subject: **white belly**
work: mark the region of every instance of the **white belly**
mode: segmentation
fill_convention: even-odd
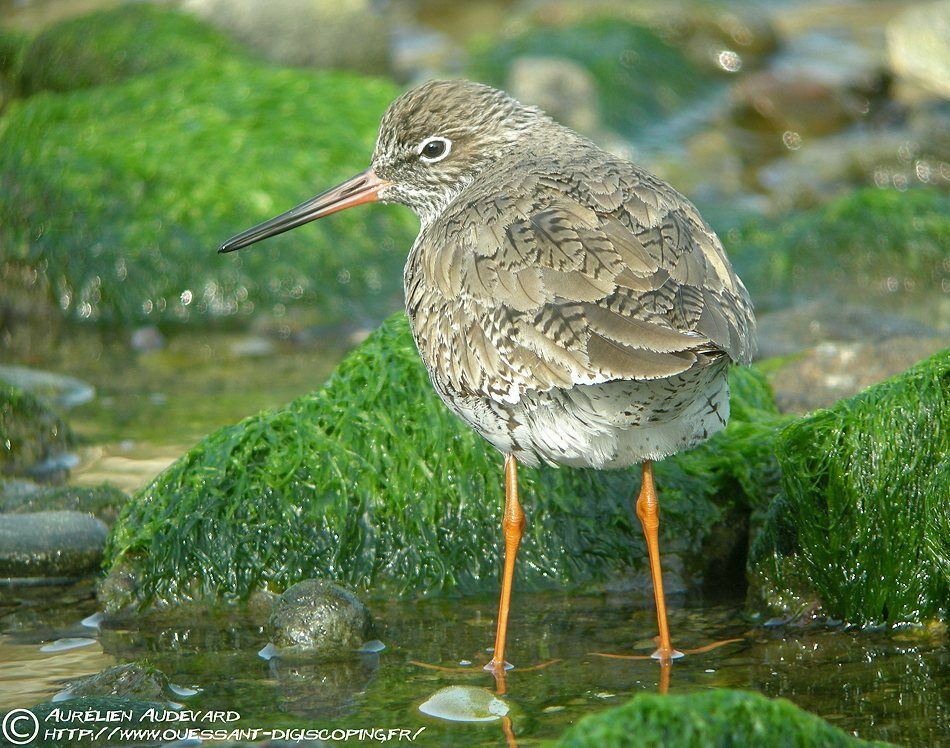
[[[725,427],[729,416],[728,360],[724,358],[705,366],[699,366],[670,378],[654,380],[619,380],[596,385],[583,385],[540,393],[530,393],[514,404],[505,403],[447,392],[434,380],[435,388],[452,410],[503,453],[513,455],[525,464],[536,465],[542,462],[577,467],[622,468],[649,460],[658,460],[694,446]]]

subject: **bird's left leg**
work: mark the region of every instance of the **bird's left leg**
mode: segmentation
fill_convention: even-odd
[[[511,454],[505,457],[505,502],[502,525],[505,542],[504,567],[498,613],[495,644],[492,660],[485,666],[486,670],[498,672],[512,667],[504,659],[513,578],[516,558],[526,523],[525,515],[519,501],[517,481],[517,461]]]

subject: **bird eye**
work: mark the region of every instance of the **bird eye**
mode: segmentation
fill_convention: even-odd
[[[446,138],[440,137],[430,137],[421,142],[417,150],[422,160],[431,163],[440,161],[450,154],[452,142]]]

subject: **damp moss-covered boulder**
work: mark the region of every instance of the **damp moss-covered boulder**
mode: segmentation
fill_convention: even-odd
[[[209,60],[171,66],[112,85],[92,87],[64,94],[36,96],[14,102],[0,119],[0,239],[6,266],[36,269],[51,300],[72,318],[122,324],[228,316],[305,305],[326,320],[389,312],[401,295],[401,267],[415,231],[415,219],[403,209],[378,206],[309,226],[249,250],[225,256],[215,254],[218,246],[231,235],[297,204],[368,165],[380,116],[399,90],[390,82],[354,74],[283,69],[220,53]],[[97,46],[95,34],[110,32],[89,30],[89,47]]]
[[[72,433],[64,421],[41,401],[26,391],[0,381],[0,474],[24,474],[36,466],[67,451],[74,441]]]
[[[529,28],[506,37],[486,39],[474,46],[471,64],[471,77],[503,88],[507,86],[512,62],[523,57],[564,58],[580,65],[590,73],[596,82],[602,123],[613,130],[630,135],[642,135],[647,126],[675,113],[708,93],[716,78],[698,68],[678,49],[649,28],[616,18],[597,17],[570,25],[546,25]]]
[[[107,584],[111,609],[128,602],[208,597],[243,598],[264,587],[278,592],[306,577],[322,577],[355,589],[412,594],[453,590],[472,592],[496,588],[503,488],[501,456],[450,413],[433,392],[411,338],[404,314],[392,317],[340,365],[325,387],[275,412],[263,413],[211,434],[129,502],[112,534],[107,563],[119,585]],[[644,548],[632,501],[639,487],[639,472],[525,468],[520,471],[520,487],[529,520],[518,567],[520,589],[587,585],[643,569]],[[656,474],[662,505],[664,554],[680,556],[690,581],[700,579],[709,559],[722,549],[705,546],[713,527],[732,512],[766,504],[776,488],[777,473],[769,443],[779,416],[764,378],[752,369],[734,372],[734,417],[729,429],[705,446],[658,464]]]
[[[776,447],[782,470],[783,495],[774,503],[749,555],[753,602],[771,612],[794,614],[817,601],[829,616],[853,624],[919,622],[947,616],[950,599],[950,459],[950,350],[944,350],[900,375],[792,423],[780,432]]]
[[[183,13],[146,4],[135,4],[85,15],[50,26],[35,37],[25,50],[17,75],[19,93],[27,96],[43,91],[62,92],[115,82],[146,73],[174,67],[183,68],[218,59],[230,53],[231,44],[223,35]]]
[[[771,699],[755,693],[725,689],[719,689],[683,695],[640,694],[623,705],[583,718],[557,741],[558,748],[597,748],[614,745],[674,748],[705,748],[709,746],[782,746],[786,748],[808,748],[815,746],[830,748],[875,745],[854,737],[783,699]]]
[[[901,308],[932,325],[947,313],[946,289],[950,282],[950,266],[947,249],[950,244],[950,193],[923,187],[902,192],[891,189],[865,188],[844,196],[824,206],[773,221],[748,225],[725,241],[737,270],[760,307],[782,306],[797,297],[813,297],[827,294],[837,300],[861,304],[885,304]]]

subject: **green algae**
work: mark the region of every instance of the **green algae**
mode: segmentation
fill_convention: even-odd
[[[25,51],[17,75],[17,88],[22,95],[28,96],[43,91],[63,92],[116,82],[147,73],[174,67],[184,68],[222,57],[232,49],[225,36],[185,14],[145,4],[136,4],[88,14],[56,24],[44,30],[33,39]]]
[[[950,479],[950,402],[950,350],[944,350],[900,375],[792,423],[781,431],[775,448],[782,469],[784,494],[774,505],[750,555],[750,571],[756,598],[772,611],[792,612],[811,601],[820,601],[827,615],[855,624],[919,622],[946,617],[950,601],[950,503],[946,500]]]
[[[6,265],[36,269],[51,300],[71,318],[125,324],[225,317],[270,310],[279,316],[297,305],[328,321],[379,316],[399,303],[401,266],[414,232],[414,220],[408,212],[384,206],[310,226],[239,254],[218,257],[214,250],[229,236],[296,204],[368,165],[379,118],[399,90],[387,81],[352,74],[281,69],[220,52],[193,63],[167,67],[117,83],[55,95],[39,95],[12,103],[0,121],[0,239]]]
[[[724,689],[681,695],[640,694],[623,705],[582,719],[555,743],[561,748],[600,748],[604,746],[662,746],[666,748],[697,748],[766,745],[776,748],[797,748],[875,745],[850,735],[783,699],[770,699],[755,693]]]
[[[590,73],[597,83],[601,117],[604,124],[619,132],[633,135],[658,119],[671,115],[706,94],[716,78],[697,67],[678,49],[664,40],[653,30],[624,20],[613,18],[593,18],[571,26],[542,26],[526,30],[502,39],[488,39],[476,44],[471,65],[473,77],[504,88],[509,67],[516,58],[524,56],[562,57],[578,63]]]
[[[37,464],[66,451],[74,444],[74,438],[71,431],[64,421],[37,398],[19,388],[0,382],[0,473],[13,474],[24,474]]]
[[[404,314],[392,317],[340,365],[325,387],[277,411],[261,414],[213,433],[171,466],[127,505],[111,537],[106,560],[114,578],[134,579],[110,596],[110,603],[215,597],[245,599],[257,589],[282,590],[306,577],[323,577],[353,588],[408,594],[445,591],[477,592],[496,588],[500,515],[503,498],[501,456],[451,414],[434,393],[413,344]],[[643,568],[644,548],[631,502],[639,486],[639,472],[525,468],[520,471],[520,486],[529,520],[519,564],[519,588],[583,587]],[[664,553],[680,555],[691,580],[702,576],[710,530],[733,509],[765,505],[776,488],[777,473],[769,444],[779,417],[764,378],[753,370],[734,371],[735,415],[729,429],[704,446],[659,464],[656,473],[662,504]]]
[[[814,296],[817,290],[827,291],[844,301],[867,304],[871,301],[919,305],[922,298],[943,296],[950,277],[947,248],[950,244],[950,194],[934,189],[912,189],[905,192],[876,188],[864,188],[839,198],[822,207],[764,222],[757,222],[730,233],[726,243],[735,266],[760,308],[779,306],[798,296]]]

